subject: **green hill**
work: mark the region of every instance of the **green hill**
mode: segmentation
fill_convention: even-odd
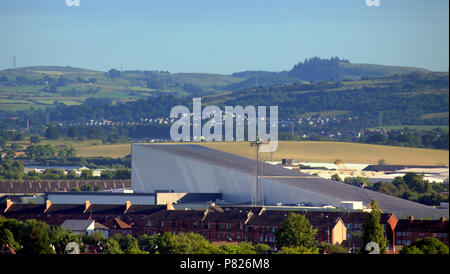
[[[8,111],[23,110],[31,108],[43,108],[51,106],[56,102],[68,105],[77,105],[83,103],[88,97],[101,98],[108,98],[115,102],[124,102],[164,95],[185,96],[195,96],[216,95],[228,92],[259,87],[270,87],[276,85],[288,85],[303,84],[307,82],[333,79],[346,81],[377,77],[385,77],[397,74],[416,72],[428,72],[424,69],[408,67],[399,67],[365,64],[353,64],[340,58],[322,59],[315,57],[299,63],[289,71],[276,72],[260,71],[251,71],[239,72],[229,75],[205,73],[171,73],[163,71],[147,71],[131,70],[122,72],[114,69],[105,72],[67,66],[32,66],[0,71],[0,111]]]

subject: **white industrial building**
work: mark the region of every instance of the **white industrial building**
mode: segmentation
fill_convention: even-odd
[[[131,187],[135,193],[156,193],[160,192],[185,193],[218,193],[226,202],[240,204],[250,204],[254,201],[256,170],[256,161],[251,159],[197,145],[187,144],[132,144],[132,172]],[[259,192],[265,205],[333,206],[341,209],[343,201],[350,201],[354,203],[346,205],[355,208],[367,208],[368,204],[372,199],[376,199],[383,211],[395,213],[399,217],[412,215],[416,216],[431,217],[448,216],[448,211],[444,212],[435,208],[362,188],[325,179],[297,171],[264,163],[259,163]]]

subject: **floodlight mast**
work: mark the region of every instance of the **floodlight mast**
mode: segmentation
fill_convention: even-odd
[[[264,205],[263,204],[263,200],[262,189],[260,185],[259,184],[259,148],[262,143],[257,135],[256,141],[251,141],[250,144],[251,147],[255,146],[256,148],[256,172],[254,188],[252,194],[252,206]]]

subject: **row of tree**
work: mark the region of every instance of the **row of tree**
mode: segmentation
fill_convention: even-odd
[[[425,178],[424,174],[407,173],[403,176],[394,178],[393,182],[385,182],[383,181],[372,183],[369,178],[363,177],[346,177],[343,181],[338,174],[332,175],[331,179],[339,182],[343,182],[349,184],[359,187],[364,187],[379,192],[428,205],[436,206],[443,202],[448,202],[448,195],[444,195],[443,193],[448,193],[449,189],[449,184],[428,182]]]
[[[100,179],[107,180],[131,180],[131,170],[127,168],[112,170],[103,170],[100,177],[93,175],[93,169],[86,169],[82,170],[79,176],[75,170],[69,170],[66,174],[63,170],[51,168],[47,169],[42,173],[32,170],[26,173],[23,165],[20,161],[9,159],[3,159],[0,163],[0,179],[15,180],[96,180]]]
[[[360,142],[365,143],[387,145],[414,147],[425,148],[444,149],[449,150],[449,132],[438,128],[428,131],[412,131],[407,128],[400,131],[391,131],[389,134],[379,133],[380,132],[369,134],[360,138]]]

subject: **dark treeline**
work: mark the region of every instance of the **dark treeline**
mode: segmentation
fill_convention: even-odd
[[[414,147],[433,148],[438,149],[449,149],[449,132],[443,130],[439,128],[436,128],[430,131],[421,131],[411,130],[407,128],[401,130],[391,131],[386,134],[378,132],[366,135],[361,138],[359,142],[365,143],[387,145],[399,146]]]

